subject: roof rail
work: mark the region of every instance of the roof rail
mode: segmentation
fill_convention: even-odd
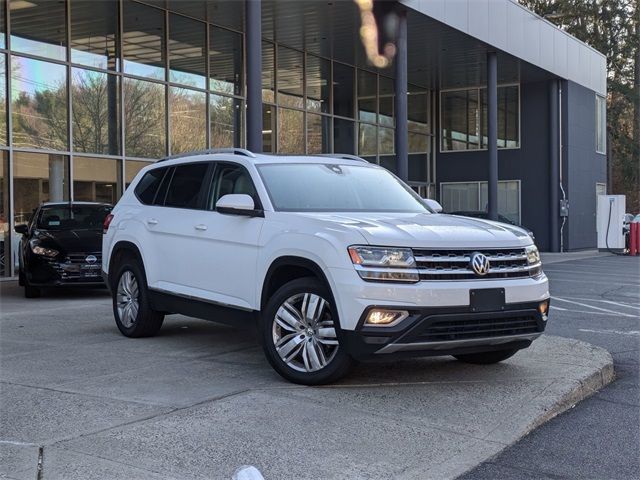
[[[359,161],[367,163],[369,163],[368,161],[358,156],[350,154],[336,153],[332,154],[316,154],[312,156],[318,156],[332,158],[350,160]]]
[[[202,155],[209,154],[218,154],[223,153],[227,154],[240,155],[253,158],[256,158],[255,154],[248,150],[240,148],[212,148],[203,150],[195,151],[169,156],[158,160],[157,162],[192,156]]]

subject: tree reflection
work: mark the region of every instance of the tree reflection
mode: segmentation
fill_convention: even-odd
[[[165,109],[164,86],[159,84],[126,78],[123,86],[125,133],[125,147],[127,156],[155,158],[165,156]]]

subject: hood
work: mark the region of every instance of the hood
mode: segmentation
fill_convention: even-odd
[[[66,230],[62,231],[44,230],[36,230],[31,238],[39,243],[39,245],[56,249],[65,254],[77,252],[100,252],[102,247],[102,230]]]
[[[412,213],[305,213],[299,214],[309,218],[313,218],[326,224],[339,225],[356,230],[372,245],[391,246],[403,246],[415,248],[490,248],[520,247],[530,245],[532,241],[525,231],[520,228],[498,222],[474,218],[442,214]]]

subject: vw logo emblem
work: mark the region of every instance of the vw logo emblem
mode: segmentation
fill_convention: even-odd
[[[474,273],[479,276],[483,276],[489,273],[490,267],[490,263],[488,258],[483,254],[478,252],[474,252],[471,256],[470,261],[470,266]]]
[[[92,264],[96,262],[97,261],[97,257],[94,255],[88,255],[85,259],[86,262]]]

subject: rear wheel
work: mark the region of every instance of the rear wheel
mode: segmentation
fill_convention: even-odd
[[[455,355],[453,356],[458,360],[466,363],[475,364],[495,364],[511,357],[517,353],[518,349],[508,349],[504,350],[501,350],[469,354]]]
[[[268,302],[262,314],[261,324],[263,347],[268,361],[281,376],[294,383],[313,385],[330,383],[346,375],[355,361],[341,348],[338,337],[339,322],[330,291],[323,283],[316,279],[310,277],[293,280],[281,287]]]
[[[142,267],[135,258],[128,256],[120,261],[116,267],[116,274],[113,281],[112,290],[113,310],[116,323],[122,334],[128,337],[146,337],[155,335],[161,327],[164,319],[164,314],[156,311],[151,308],[146,280]]]

